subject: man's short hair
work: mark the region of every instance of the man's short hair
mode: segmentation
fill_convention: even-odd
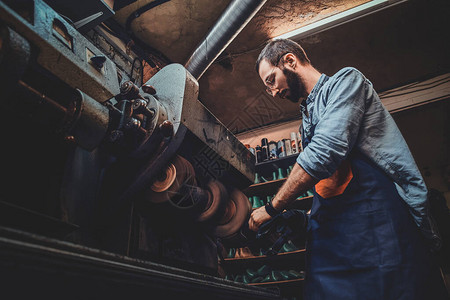
[[[257,73],[259,72],[259,66],[262,60],[266,59],[269,63],[275,66],[280,61],[281,57],[288,53],[292,53],[299,59],[302,64],[310,64],[310,61],[307,56],[303,48],[297,43],[289,39],[275,39],[269,41],[261,52],[256,62],[255,68]]]

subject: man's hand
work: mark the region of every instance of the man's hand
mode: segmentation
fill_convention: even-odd
[[[296,162],[289,176],[283,184],[280,189],[276,195],[272,200],[272,204],[277,211],[283,211],[284,208],[288,207],[291,202],[295,201],[296,197],[300,194],[304,192],[315,185],[319,181],[312,177]],[[249,225],[249,229],[253,231],[257,231],[262,224],[271,219],[270,215],[266,211],[265,207],[262,206],[252,212],[251,216],[248,223]]]
[[[263,206],[254,210],[251,215],[248,224],[249,222],[249,229],[253,231],[257,231],[262,224],[271,219],[271,217],[266,211],[264,206]]]

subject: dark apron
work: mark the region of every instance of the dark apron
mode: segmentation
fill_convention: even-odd
[[[304,292],[304,299],[312,300],[319,299],[342,300],[357,299],[368,300],[393,299],[416,300],[449,299],[439,269],[433,261],[423,238],[414,222],[406,204],[398,194],[394,184],[384,172],[362,154],[354,150],[342,164],[333,176],[318,183],[314,189],[313,203],[308,224],[308,234],[306,250],[306,274]],[[305,138],[303,147],[307,145],[309,139]]]

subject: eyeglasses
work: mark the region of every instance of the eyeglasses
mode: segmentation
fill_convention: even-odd
[[[266,92],[270,95],[272,95],[272,90],[275,83],[275,76],[274,72],[277,67],[275,66],[272,70],[270,74],[265,81],[266,86],[265,87]]]
[[[274,87],[275,83],[275,74],[274,72],[278,65],[281,59],[286,53],[285,53],[279,57],[277,61],[270,74],[265,81],[265,90],[268,94],[272,96],[272,91]]]

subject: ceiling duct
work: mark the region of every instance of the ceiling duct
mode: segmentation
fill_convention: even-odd
[[[260,9],[267,0],[233,0],[228,6],[216,23],[210,30],[204,39],[200,43],[189,58],[185,66],[188,71],[198,80],[207,69],[222,52],[234,39]]]

